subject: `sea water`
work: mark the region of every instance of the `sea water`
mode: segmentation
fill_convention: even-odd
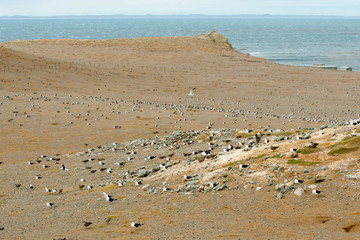
[[[108,39],[165,36],[192,36],[205,33],[214,30],[228,37],[230,42],[235,49],[253,56],[265,58],[278,63],[301,66],[313,66],[313,64],[321,64],[352,67],[354,71],[360,71],[360,18],[312,17],[238,16],[115,16],[111,17],[80,17],[46,18],[0,18],[0,43],[20,39],[30,40],[35,39],[57,39],[61,38],[80,39]]]

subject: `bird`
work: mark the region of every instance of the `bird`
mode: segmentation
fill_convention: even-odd
[[[45,165],[43,165],[43,168],[49,168],[51,166]]]
[[[46,205],[48,207],[52,207],[54,204],[55,203],[47,202]]]
[[[163,190],[163,192],[171,191],[171,189],[167,187],[164,187]]]
[[[294,182],[300,184],[301,184],[305,181],[303,180],[298,180],[296,178]]]
[[[249,167],[249,165],[244,164],[240,164],[239,167],[241,169],[243,169]]]
[[[145,225],[140,223],[131,222],[131,227],[137,228],[143,225]]]
[[[83,225],[86,227],[90,226],[92,223],[93,222],[86,221],[82,221]]]
[[[322,193],[323,192],[315,189],[313,189],[312,192],[313,194],[318,195]]]
[[[68,171],[68,170],[63,163],[62,166],[60,169],[64,171]]]
[[[106,201],[111,202],[117,200],[115,199],[111,196],[104,192],[103,193],[104,197],[105,195]]]
[[[34,186],[33,185],[29,185],[29,189],[34,189]]]
[[[15,185],[18,189],[21,185],[22,184],[15,184]]]
[[[191,88],[188,94],[190,96],[194,96],[193,90],[196,88],[193,88],[192,90]]]
[[[191,176],[185,175],[183,176],[185,180],[188,180],[194,177]]]
[[[52,191],[46,187],[45,190],[45,191],[50,193]]]
[[[30,161],[28,161],[29,166],[30,165],[33,165],[34,163]]]

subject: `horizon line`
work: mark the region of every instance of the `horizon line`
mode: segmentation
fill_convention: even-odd
[[[360,18],[360,16],[355,16],[333,15],[328,15],[306,14],[271,14],[265,13],[263,14],[82,14],[76,15],[78,14],[60,15],[0,15],[0,18],[58,18],[75,17],[79,18],[84,17],[185,17],[189,16],[208,17],[222,17],[229,16],[227,17],[246,16],[250,16],[273,17],[320,17],[343,18]]]

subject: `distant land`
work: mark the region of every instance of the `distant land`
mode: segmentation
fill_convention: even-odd
[[[0,20],[10,20],[14,19],[18,20],[29,19],[110,19],[133,18],[222,18],[226,17],[227,18],[288,18],[286,19],[292,18],[297,19],[301,18],[312,19],[360,19],[360,16],[344,16],[322,15],[282,15],[260,14],[256,15],[251,14],[231,15],[206,15],[200,14],[178,15],[154,15],[150,14],[144,15],[124,15],[118,14],[120,15],[73,15],[51,16],[25,16],[21,15],[7,16],[0,16]]]

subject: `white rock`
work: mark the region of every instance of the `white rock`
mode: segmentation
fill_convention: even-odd
[[[294,192],[295,195],[300,196],[304,193],[304,189],[302,187],[298,187],[300,188],[297,188]]]

